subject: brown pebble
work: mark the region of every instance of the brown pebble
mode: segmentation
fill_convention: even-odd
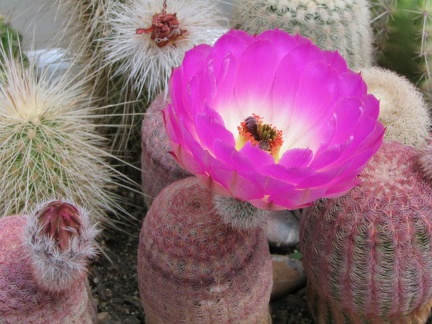
[[[306,284],[306,279],[301,262],[284,255],[272,255],[273,265],[273,287],[271,295],[271,299],[276,299],[282,297],[299,289]]]
[[[97,314],[97,317],[98,321],[104,321],[110,318],[110,314],[107,312],[101,312]]]

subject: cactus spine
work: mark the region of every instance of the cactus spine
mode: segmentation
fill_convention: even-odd
[[[324,50],[337,50],[346,60],[351,69],[357,70],[371,65],[372,59],[372,35],[370,25],[370,14],[367,0],[329,1],[325,0],[295,0],[291,1],[279,0],[239,0],[235,9],[232,20],[233,27],[253,33],[258,33],[268,29],[278,28],[294,34],[300,34],[309,38]]]
[[[372,25],[375,36],[375,53],[379,65],[395,71],[407,77],[424,91],[428,99],[431,99],[432,93],[432,4],[430,0],[370,0],[373,14]]]
[[[140,235],[138,258],[138,279],[141,298],[146,316],[146,323],[242,323],[247,324],[271,322],[268,306],[272,284],[272,272],[271,259],[264,231],[260,228],[245,230],[237,230],[223,223],[214,210],[212,193],[201,187],[194,176],[173,183],[167,187],[158,195],[148,211]]]
[[[39,323],[51,323],[55,324],[70,323],[78,323],[87,324],[96,323],[96,311],[87,282],[87,269],[89,260],[95,256],[96,250],[96,244],[94,240],[98,232],[89,222],[87,213],[68,202],[52,201],[38,206],[28,216],[20,215],[8,216],[0,219],[0,322],[5,324],[24,323],[34,324]]]
[[[344,196],[334,199],[322,200],[302,214],[300,234],[304,268],[308,279],[308,300],[312,311],[318,323],[425,323],[430,312],[432,302],[432,186],[418,167],[419,151],[412,147],[403,145],[397,142],[385,142],[360,176],[362,183]]]

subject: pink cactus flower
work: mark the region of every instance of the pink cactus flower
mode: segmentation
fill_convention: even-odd
[[[384,128],[377,120],[379,104],[376,98],[367,93],[366,85],[360,75],[348,69],[346,62],[337,52],[322,51],[309,40],[300,36],[292,36],[280,30],[271,30],[253,36],[241,31],[232,30],[222,36],[214,45],[199,45],[187,52],[181,66],[175,69],[171,77],[169,93],[171,102],[164,111],[166,129],[171,142],[172,153],[181,166],[198,177],[201,182],[218,194],[246,201],[259,208],[266,209],[295,209],[307,206],[317,199],[341,196],[359,183],[357,176],[382,143]]]

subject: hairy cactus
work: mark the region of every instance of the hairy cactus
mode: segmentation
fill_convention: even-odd
[[[79,323],[85,324],[96,323],[96,311],[89,288],[87,280],[87,269],[89,260],[95,256],[96,250],[95,236],[99,233],[89,222],[89,218],[86,212],[70,203],[61,201],[51,201],[36,207],[28,216],[22,215],[8,216],[0,219],[0,323],[4,324],[27,323],[31,324],[46,323],[60,324],[65,323]]]
[[[0,203],[0,216],[15,214],[27,210],[30,205],[44,201],[53,197],[72,199],[80,205],[92,211],[92,216],[97,220],[105,220],[107,211],[125,215],[117,196],[112,190],[112,186],[120,186],[119,182],[124,180],[106,161],[112,157],[104,148],[106,140],[97,133],[94,120],[95,108],[90,105],[83,87],[85,80],[79,76],[72,78],[67,71],[63,76],[56,77],[47,70],[39,71],[32,64],[27,68],[13,59],[7,58],[2,66],[5,72],[5,80],[0,86],[0,195],[2,199]]]
[[[372,59],[372,35],[370,25],[370,14],[367,0],[332,1],[324,0],[295,0],[291,1],[279,0],[238,0],[232,19],[233,27],[252,33],[258,33],[268,29],[278,28],[293,34],[300,34],[309,38],[324,50],[337,50],[346,60],[351,69],[357,70],[371,65]]]
[[[65,27],[59,34],[64,40],[66,35],[70,50],[77,58],[78,63],[88,67],[89,83],[96,103],[101,107],[106,107],[102,120],[107,126],[117,125],[113,128],[105,127],[106,132],[112,139],[111,147],[118,154],[123,154],[131,161],[136,159],[135,152],[139,151],[139,129],[141,117],[149,102],[166,86],[172,69],[182,61],[185,51],[200,43],[213,42],[222,32],[218,23],[223,20],[217,8],[211,1],[177,0],[162,0],[158,1],[144,0],[123,1],[119,0],[56,0],[61,16],[65,18]],[[160,41],[165,38],[170,41]]]
[[[242,323],[247,324],[271,322],[268,306],[272,284],[272,271],[271,260],[265,234],[261,228],[245,230],[237,230],[223,223],[214,208],[212,193],[200,186],[195,177],[190,177],[171,184],[158,195],[149,210],[141,230],[138,255],[138,279],[141,298],[146,316],[146,323]]]
[[[395,71],[407,77],[414,83],[420,87],[427,95],[429,100],[432,93],[432,40],[431,36],[432,30],[432,4],[430,0],[370,0],[372,11],[372,26],[375,37],[375,55],[379,65]]]
[[[380,111],[379,120],[386,126],[385,137],[386,140],[395,140],[407,145],[411,145],[420,148],[426,144],[430,136],[431,119],[429,115],[429,109],[422,93],[407,79],[399,75],[392,71],[378,67],[372,67],[370,68],[361,70],[362,76],[366,83],[368,88],[368,92],[374,95],[380,102]]]
[[[307,208],[302,216],[300,230],[302,259],[308,281],[307,294],[311,310],[318,323],[425,323],[430,312],[432,301],[432,190],[431,183],[418,168],[419,150],[396,142],[385,142],[360,176],[362,183],[343,197],[318,201],[314,207]]]
[[[144,200],[148,208],[154,199],[163,188],[175,181],[192,175],[177,165],[173,156],[168,152],[171,150],[169,140],[165,130],[162,111],[165,106],[166,101],[163,94],[159,94],[153,101],[147,110],[142,123],[141,134],[141,166],[142,188],[144,195]]]

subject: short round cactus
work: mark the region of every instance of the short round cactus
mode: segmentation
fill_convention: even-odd
[[[369,93],[373,94],[376,98],[380,100],[380,109],[379,120],[383,123],[386,128],[385,135],[385,140],[395,140],[407,145],[414,146],[420,148],[426,145],[430,136],[431,118],[429,114],[429,108],[422,93],[407,79],[390,70],[378,67],[372,67],[370,68],[361,70],[362,76],[367,85]]]
[[[388,68],[408,77],[411,81],[417,85],[427,94],[429,100],[432,93],[432,39],[430,36],[432,32],[432,2],[429,0],[370,0],[372,12],[372,26],[375,37],[375,54],[379,65]]]
[[[419,150],[396,142],[385,142],[361,174],[361,184],[342,197],[318,201],[314,207],[307,208],[301,217],[301,245],[302,259],[308,282],[307,294],[311,310],[318,323],[425,323],[429,315],[432,304],[432,190],[431,183],[418,168]]]
[[[8,58],[5,62],[5,80],[0,86],[0,184],[0,195],[2,199],[0,203],[0,217],[27,210],[29,206],[55,197],[72,199],[82,206],[92,211],[92,218],[104,221],[107,212],[123,213],[115,193],[111,190],[113,186],[119,186],[120,179],[106,161],[112,156],[104,149],[107,141],[97,133],[94,118],[96,108],[92,107],[84,90],[82,76],[72,77],[70,71],[59,77],[54,76],[47,70],[39,71],[32,65],[27,68],[13,59]]]
[[[369,67],[372,62],[372,34],[370,26],[370,14],[367,0],[332,1],[324,0],[295,0],[291,1],[279,0],[238,0],[231,20],[234,27],[252,33],[259,33],[268,29],[278,28],[293,34],[300,34],[309,38],[324,50],[337,50],[346,60],[351,69],[357,70],[364,67]]]
[[[87,280],[87,269],[90,259],[94,257],[96,252],[96,244],[94,240],[98,232],[89,222],[88,213],[70,203],[61,201],[52,201],[36,207],[28,216],[22,215],[8,216],[0,219],[0,323],[4,324],[27,323],[51,323],[55,324],[72,323],[88,324],[96,322],[96,308],[91,296]]]
[[[222,222],[219,215],[214,212],[212,193],[202,187],[194,176],[170,184],[158,195],[149,210],[144,222],[140,235],[138,258],[138,279],[141,298],[146,316],[146,323],[170,324],[175,323],[242,323],[247,324],[271,322],[268,305],[272,286],[272,263],[264,231],[259,228],[247,230],[236,230]]]
[[[141,134],[141,162],[142,188],[144,195],[144,200],[148,208],[154,199],[164,187],[175,181],[192,175],[180,167],[176,162],[173,156],[168,152],[171,150],[169,140],[165,130],[162,111],[165,107],[166,100],[163,93],[155,98],[147,110],[142,123]]]

